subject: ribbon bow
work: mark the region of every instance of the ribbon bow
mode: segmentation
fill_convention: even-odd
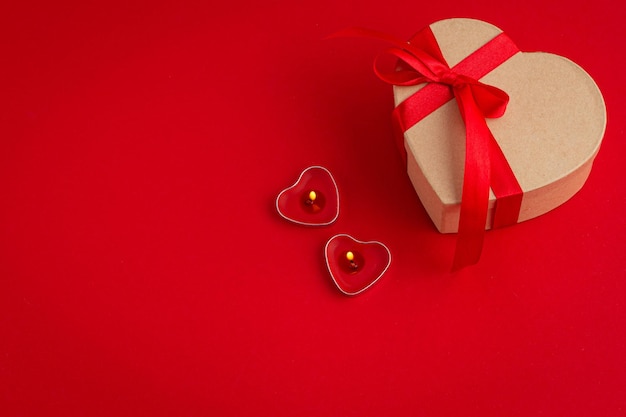
[[[517,223],[521,203],[522,191],[503,153],[489,129],[485,119],[501,117],[505,112],[509,99],[508,95],[499,88],[482,83],[479,79],[519,51],[512,41],[502,33],[480,48],[451,69],[445,59],[431,30],[427,27],[416,35],[410,42],[401,41],[387,34],[362,28],[352,28],[339,32],[333,36],[347,36],[368,37],[386,41],[393,45],[383,53],[397,58],[399,66],[389,71],[380,70],[380,55],[374,60],[374,71],[380,79],[392,85],[409,86],[428,83],[425,87],[398,105],[393,112],[394,120],[400,129],[399,146],[404,152],[403,133],[436,109],[454,97],[465,125],[466,135],[466,154],[458,236],[453,269],[458,269],[478,262],[482,249],[487,218],[490,187],[497,198],[492,227],[499,227]]]

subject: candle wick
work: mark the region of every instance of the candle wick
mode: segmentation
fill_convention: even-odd
[[[346,258],[349,262],[351,268],[353,269],[357,269],[358,267],[358,265],[354,260],[355,257],[353,252],[352,251],[348,251],[346,254]]]
[[[317,197],[317,196],[316,192],[312,190],[312,191],[309,192],[307,201],[305,202],[309,205],[312,205],[315,201]]]

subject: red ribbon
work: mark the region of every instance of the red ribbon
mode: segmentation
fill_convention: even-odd
[[[459,229],[453,268],[458,269],[478,262],[482,249],[487,219],[490,187],[497,197],[492,228],[515,224],[518,220],[523,192],[507,160],[488,127],[485,119],[501,117],[505,112],[509,99],[505,92],[495,87],[477,81],[519,51],[515,44],[502,32],[452,68],[447,64],[431,29],[427,27],[414,36],[408,43],[383,33],[360,28],[353,28],[340,32],[334,36],[347,36],[370,37],[386,41],[394,45],[384,52],[400,60],[401,67],[386,71],[380,69],[378,57],[374,63],[374,70],[377,76],[387,83],[400,86],[428,84],[398,105],[393,112],[394,123],[399,130],[398,144],[406,159],[403,133],[451,99],[455,98],[465,125],[466,135],[466,152]]]

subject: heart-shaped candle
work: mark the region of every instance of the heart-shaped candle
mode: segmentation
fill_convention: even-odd
[[[276,200],[276,207],[279,214],[284,218],[298,224],[312,226],[322,226],[332,224],[339,216],[339,197],[337,185],[332,175],[326,168],[319,166],[313,166],[304,170],[294,184],[280,192]]]
[[[332,237],[325,246],[325,255],[327,267],[332,278],[339,290],[347,295],[356,295],[366,290],[379,280],[389,267],[391,260],[391,253],[385,245],[377,241],[360,241],[346,234],[340,234]]]

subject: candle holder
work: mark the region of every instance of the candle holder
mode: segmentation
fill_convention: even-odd
[[[297,224],[311,226],[323,226],[332,224],[339,217],[339,195],[336,183],[332,175],[326,168],[319,166],[311,166],[303,171],[293,185],[280,192],[276,200],[276,207],[279,214],[285,219]]]
[[[391,253],[385,245],[377,241],[360,241],[347,234],[334,235],[325,245],[325,256],[327,267],[332,278],[339,290],[346,295],[356,295],[366,290],[379,280],[389,267],[391,262]]]

